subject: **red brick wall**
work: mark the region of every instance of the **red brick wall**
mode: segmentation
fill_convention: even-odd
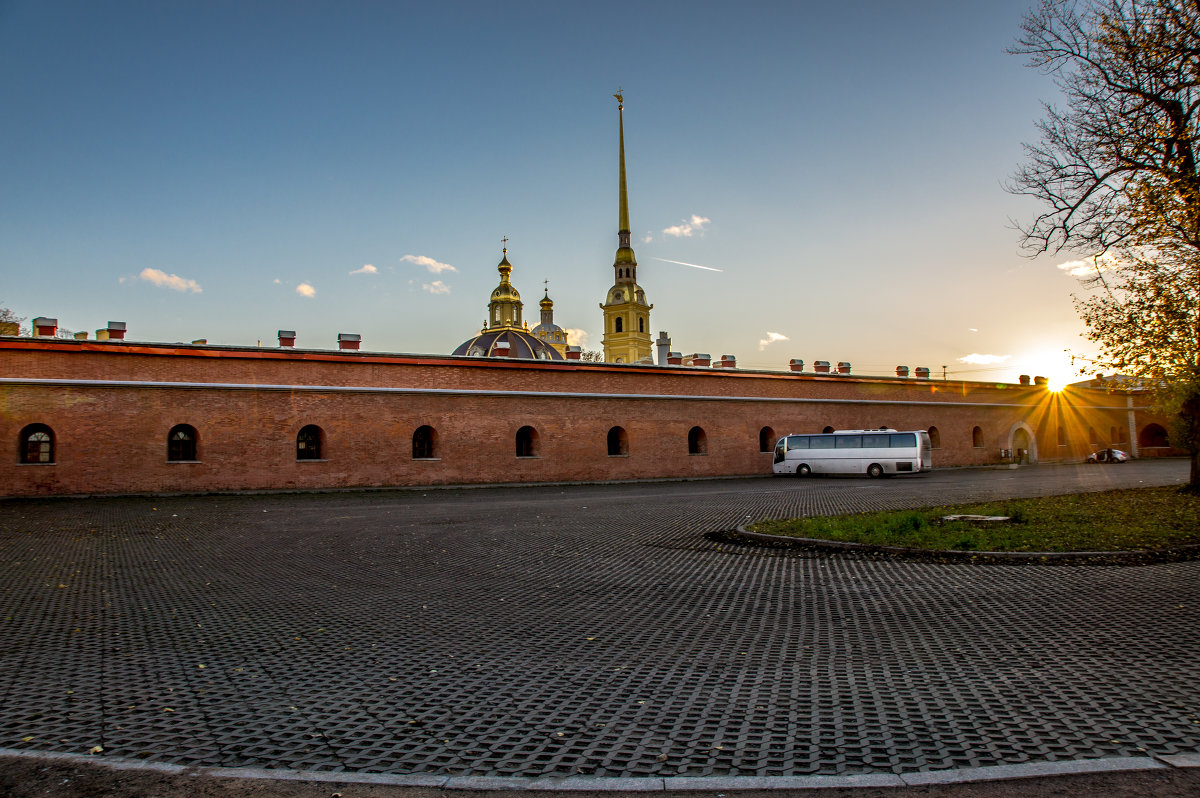
[[[1086,389],[1053,394],[1043,388],[975,383],[804,375],[687,368],[624,367],[581,363],[542,363],[288,350],[157,346],[124,343],[0,339],[0,438],[8,453],[0,458],[0,495],[291,489],[401,485],[605,480],[769,474],[771,455],[759,452],[759,430],[768,425],[777,434],[886,426],[901,429],[938,428],[942,446],[934,452],[934,466],[996,464],[1019,422],[1034,432],[1040,460],[1079,459],[1108,441],[1110,427],[1128,430],[1127,396]],[[45,423],[55,431],[55,465],[18,465],[19,431],[29,423]],[[198,463],[167,463],[167,431],[183,422],[198,430]],[[321,461],[296,461],[296,434],[306,424],[320,425],[324,434]],[[412,434],[422,424],[437,430],[436,460],[412,459]],[[516,458],[514,435],[525,424],[538,430],[538,457]],[[628,432],[629,456],[608,457],[607,432],[618,424]],[[686,436],[693,425],[706,430],[707,454],[689,456]],[[499,392],[485,395],[387,392],[388,388]],[[123,386],[119,382],[204,383],[202,388]],[[29,380],[99,380],[97,385],[54,385]],[[983,446],[973,446],[972,428],[981,427]],[[1068,446],[1058,446],[1059,424],[1066,430]],[[1100,433],[1097,446],[1088,441],[1088,426]],[[1139,409],[1138,430],[1152,419]]]

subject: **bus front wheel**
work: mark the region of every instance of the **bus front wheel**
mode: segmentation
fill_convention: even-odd
[[[802,464],[797,467],[796,471],[796,475],[800,477],[806,477],[810,475],[811,471],[810,467],[806,464]]]
[[[884,475],[884,470],[881,465],[874,463],[868,467],[867,472],[868,476],[872,478],[878,478]]]

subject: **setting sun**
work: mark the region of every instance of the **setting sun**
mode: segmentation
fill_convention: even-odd
[[[1053,392],[1059,392],[1067,385],[1080,379],[1077,368],[1073,367],[1071,357],[1065,350],[1041,349],[1018,355],[1013,358],[1013,366],[1019,368],[1021,374],[1027,374],[1031,377],[1045,377],[1047,388]]]

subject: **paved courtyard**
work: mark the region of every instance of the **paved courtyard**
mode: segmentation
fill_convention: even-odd
[[[1200,561],[1137,567],[944,565],[759,549],[712,542],[703,533],[757,518],[1183,482],[1187,463],[1146,461],[1126,465],[939,472],[909,479],[734,480],[623,485],[281,495],[0,502],[0,748],[140,758],[162,763],[476,776],[774,776],[917,771],[993,764],[1200,752]]]

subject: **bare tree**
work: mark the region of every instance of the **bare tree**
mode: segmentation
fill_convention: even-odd
[[[24,321],[24,317],[19,317],[10,309],[0,305],[0,323],[10,323],[19,324]]]
[[[1190,487],[1200,490],[1200,169],[1197,162],[1200,121],[1200,3],[1195,0],[1045,0],[1023,20],[1018,44],[1010,52],[1028,56],[1030,65],[1051,75],[1063,96],[1065,108],[1046,105],[1039,144],[1025,145],[1027,161],[1013,176],[1007,188],[1014,193],[1037,198],[1045,209],[1022,228],[1022,245],[1028,254],[1069,250],[1091,258],[1092,269],[1084,281],[1091,294],[1075,300],[1090,339],[1101,346],[1101,366],[1142,378],[1160,389],[1160,402],[1178,416],[1176,441],[1192,453]]]
[[[602,362],[605,360],[602,352],[595,350],[586,350],[581,353],[580,360],[587,362]]]

